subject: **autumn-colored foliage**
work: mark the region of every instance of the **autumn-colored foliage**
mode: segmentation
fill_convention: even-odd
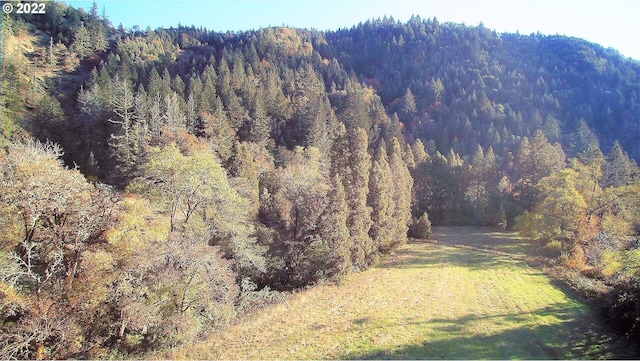
[[[515,227],[536,245],[554,250],[572,268],[587,270],[631,295],[637,288],[637,236],[640,230],[637,112],[638,64],[583,40],[543,35],[495,34],[482,26],[472,27],[413,17],[404,24],[384,18],[331,32],[275,27],[235,33],[218,33],[194,27],[148,30],[115,28],[99,15],[97,3],[87,13],[60,2],[50,2],[45,16],[2,14],[3,47],[0,146],[0,358],[75,358],[140,357],[144,352],[189,343],[278,298],[281,291],[298,289],[367,269],[405,243],[408,235],[427,239],[432,224]]]

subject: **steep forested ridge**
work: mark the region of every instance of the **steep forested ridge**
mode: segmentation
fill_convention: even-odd
[[[236,33],[220,33],[194,27],[133,31],[113,27],[94,7],[88,12],[50,2],[45,16],[3,17],[1,173],[1,316],[0,355],[7,358],[102,357],[111,353],[134,354],[192,340],[278,298],[278,292],[304,287],[376,265],[379,257],[405,243],[407,236],[428,237],[431,223],[515,227],[570,267],[587,270],[606,281],[611,298],[605,306],[612,319],[623,318],[629,325],[625,332],[637,333],[638,263],[637,235],[640,230],[639,171],[633,159],[640,159],[640,63],[580,39],[558,36],[498,34],[482,26],[473,27],[413,17],[405,24],[386,18],[328,32],[276,27]]]
[[[350,30],[327,34],[338,55],[350,54],[353,60],[344,62],[348,71],[352,69],[375,84],[381,83],[380,94],[386,106],[401,98],[408,88],[417,100],[418,124],[411,123],[411,119],[402,119],[417,137],[428,138],[431,133],[441,153],[451,147],[464,154],[474,153],[476,142],[483,147],[502,148],[511,136],[533,136],[536,130],[546,126],[548,136],[561,141],[572,156],[578,151],[571,140],[580,120],[584,119],[600,139],[603,149],[609,149],[617,138],[634,159],[638,157],[638,136],[637,117],[639,113],[637,98],[638,84],[638,62],[625,59],[611,49],[606,49],[579,39],[557,36],[503,34],[499,35],[483,27],[466,27],[454,24],[439,24],[437,20],[422,20],[416,16],[406,24],[381,21],[366,23]],[[435,130],[423,123],[435,120]],[[555,122],[559,123],[561,134],[555,134]],[[442,83],[439,88],[434,85],[434,78]],[[400,113],[401,108],[390,108]]]

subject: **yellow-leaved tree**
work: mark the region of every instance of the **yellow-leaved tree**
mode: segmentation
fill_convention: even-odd
[[[142,167],[143,175],[129,186],[129,190],[147,196],[163,208],[170,218],[170,232],[179,232],[190,237],[205,239],[208,244],[220,246],[224,253],[234,259],[241,273],[260,272],[264,270],[264,250],[256,242],[253,226],[248,217],[249,204],[247,200],[239,196],[229,183],[226,172],[219,163],[214,153],[203,150],[189,156],[182,154],[174,143],[161,148],[151,149],[148,162]]]
[[[537,185],[541,200],[533,212],[527,212],[517,219],[517,228],[523,235],[538,240],[551,241],[556,240],[561,242],[562,248],[567,248],[569,242],[573,239],[580,220],[586,214],[587,204],[584,197],[577,188],[577,182],[579,175],[574,169],[566,168],[549,176],[542,178]]]

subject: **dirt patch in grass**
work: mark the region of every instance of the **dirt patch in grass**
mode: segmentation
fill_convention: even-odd
[[[168,357],[219,359],[519,359],[576,359],[633,358],[629,350],[604,328],[589,308],[554,285],[547,276],[524,262],[526,244],[513,234],[466,227],[435,228],[434,238],[439,243],[415,241],[408,244],[384,260],[379,267],[348,277],[339,285],[321,285],[294,295],[284,304],[276,305],[249,319],[213,335],[204,343],[173,351]]]

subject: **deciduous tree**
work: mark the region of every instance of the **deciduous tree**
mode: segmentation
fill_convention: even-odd
[[[219,245],[226,254],[233,256],[242,271],[264,270],[263,250],[255,243],[255,239],[252,235],[252,228],[247,218],[248,205],[246,200],[240,197],[230,185],[225,171],[212,155],[202,150],[190,156],[183,155],[174,143],[162,148],[151,149],[148,162],[143,166],[143,176],[130,186],[132,191],[141,192],[151,197],[165,208],[170,218],[170,230],[202,234],[204,228],[211,244]]]

